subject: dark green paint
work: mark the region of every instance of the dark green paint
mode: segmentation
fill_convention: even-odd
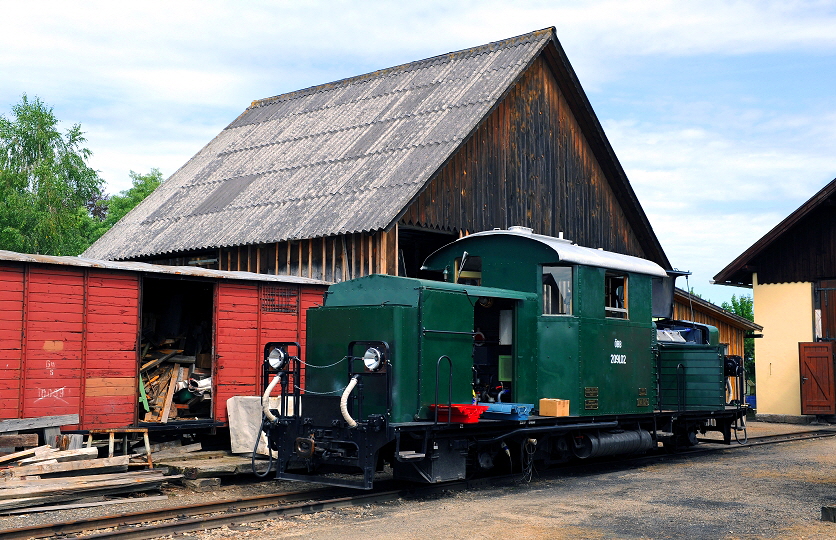
[[[471,403],[472,391],[474,313],[480,298],[507,299],[506,305],[513,306],[513,401],[536,404],[542,398],[569,399],[571,416],[650,413],[658,406],[657,369],[661,366],[663,399],[671,399],[672,372],[681,362],[688,372],[687,407],[715,409],[723,405],[722,356],[718,361],[717,330],[709,327],[710,345],[662,346],[661,365],[656,358],[655,325],[651,316],[652,277],[648,275],[626,272],[628,319],[605,318],[604,299],[605,268],[573,265],[573,311],[571,315],[542,315],[542,266],[560,264],[554,249],[513,235],[473,236],[435,252],[425,263],[426,269],[447,273],[447,282],[374,275],[334,285],[329,290],[324,307],[309,310],[309,363],[329,364],[344,356],[350,340],[385,340],[392,346],[392,410],[388,412],[393,423],[428,417],[427,405],[435,402],[448,403],[448,363],[441,363],[436,386],[437,361],[444,354],[452,360],[452,403]],[[348,382],[348,367],[343,363],[318,374],[308,369],[308,389],[319,392],[340,392]],[[482,261],[481,287],[452,283],[456,260],[465,250]],[[379,383],[364,375],[364,414],[386,414],[385,397]],[[586,388],[597,389],[597,408],[587,408]]]

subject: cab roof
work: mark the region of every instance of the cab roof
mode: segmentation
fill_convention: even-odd
[[[557,257],[557,261],[542,261],[546,262],[558,262],[598,267],[619,271],[648,275],[658,277],[664,277],[668,275],[664,268],[652,261],[632,256],[577,245],[568,240],[533,233],[531,229],[523,227],[511,227],[507,230],[499,229],[474,233],[459,239],[451,244],[440,249],[428,257],[427,261],[433,259],[437,253],[449,249],[453,246],[459,246],[463,249],[476,238],[495,237],[513,237],[518,238],[522,241],[536,242],[552,250]],[[424,270],[432,270],[433,268],[427,267],[425,262]]]

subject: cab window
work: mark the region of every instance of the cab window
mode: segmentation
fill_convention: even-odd
[[[542,282],[543,286],[543,315],[572,315],[572,268],[559,266],[543,266]]]
[[[482,262],[481,257],[468,254],[465,251],[462,257],[455,259],[455,267],[454,282],[467,285],[481,285],[482,277]]]
[[[628,280],[627,275],[610,272],[607,272],[605,276],[605,316],[610,318],[628,319],[628,292],[627,288]]]

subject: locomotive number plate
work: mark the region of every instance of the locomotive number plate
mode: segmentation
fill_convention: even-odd
[[[637,401],[637,407],[645,407],[649,406],[649,398],[638,398]]]
[[[585,387],[584,390],[584,394],[586,398],[597,398],[599,395],[599,391],[598,387]]]
[[[585,409],[588,410],[597,410],[598,408],[598,400],[596,399],[586,399],[585,402]]]

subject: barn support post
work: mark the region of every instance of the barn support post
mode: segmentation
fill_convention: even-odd
[[[399,276],[400,263],[399,259],[400,255],[399,246],[399,226],[397,222],[393,228],[394,234],[394,274],[392,275]]]

